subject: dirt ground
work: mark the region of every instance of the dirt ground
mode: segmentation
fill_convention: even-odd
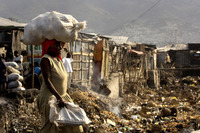
[[[199,103],[200,98],[198,94],[199,90],[199,77],[185,77],[185,78],[173,80],[172,81],[168,80],[168,83],[163,86],[159,89],[140,88],[133,84],[127,84],[125,88],[124,93],[122,97],[117,99],[111,99],[107,97],[98,95],[92,92],[83,92],[77,89],[73,92],[70,93],[75,102],[85,109],[89,117],[92,121],[92,124],[86,126],[87,132],[139,132],[191,132],[199,129],[199,121],[200,117],[199,112],[200,108]]]
[[[112,99],[108,97],[83,88],[75,88],[71,87],[68,91],[74,102],[84,109],[87,115],[92,122],[84,127],[85,132],[92,133],[119,133],[134,132],[143,133],[147,132],[152,133],[156,132],[167,133],[175,132],[189,133],[200,128],[199,121],[200,123],[200,98],[199,94],[200,88],[200,77],[192,77],[190,76],[182,78],[172,77],[162,81],[162,85],[159,89],[143,88],[132,83],[128,83],[125,85],[124,92],[120,98]],[[35,133],[39,132],[41,122],[41,118],[38,112],[36,102],[37,95],[39,91],[34,89],[32,90],[27,90],[23,92],[8,92],[0,95],[0,110],[1,108],[0,118],[1,122],[0,127],[0,132],[17,133]]]

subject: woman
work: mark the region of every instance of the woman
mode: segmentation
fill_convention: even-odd
[[[42,122],[41,133],[78,133],[83,132],[82,126],[67,126],[57,127],[53,122],[52,124],[49,120],[49,112],[50,108],[48,102],[49,102],[49,98],[54,95],[57,98],[59,107],[63,107],[64,106],[64,102],[73,102],[69,95],[65,92],[67,92],[67,73],[63,65],[63,63],[60,56],[61,50],[64,44],[55,40],[46,40],[42,45],[42,57],[40,65],[41,65],[41,71],[44,79],[41,87],[40,92],[38,99],[38,102],[39,110],[42,116]]]

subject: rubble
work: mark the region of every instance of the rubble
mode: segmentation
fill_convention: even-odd
[[[103,128],[107,132],[171,132],[184,132],[196,130],[200,129],[199,123],[200,119],[199,110],[199,98],[198,94],[199,90],[199,84],[198,77],[188,77],[182,78],[189,80],[196,81],[196,85],[193,85],[194,82],[190,82],[190,84],[183,84],[182,80],[177,78],[176,82],[170,82],[158,90],[156,89],[145,88],[141,88],[137,96],[134,90],[134,86],[126,85],[126,89],[123,95],[119,104],[120,114],[117,115],[107,108],[111,104],[113,104],[113,99],[110,99],[104,96],[96,95],[90,91],[86,92],[82,92],[77,89],[70,93],[75,102],[85,109],[89,117],[92,121],[92,127],[91,125],[87,127],[87,132],[97,132]],[[111,123],[107,122],[108,119],[112,121]],[[170,81],[176,81],[171,79]],[[114,122],[116,124],[110,124]]]
[[[0,111],[1,109],[0,118],[1,122],[0,127],[0,132],[3,133],[8,133],[6,132],[14,133],[21,132],[19,133],[27,132],[31,133],[35,133],[39,132],[39,130],[41,123],[40,115],[37,109],[36,101],[37,93],[38,95],[38,90],[36,89],[32,89],[28,90],[22,91],[17,91],[11,92],[13,91],[1,93],[0,98]]]
[[[164,86],[159,89],[144,88],[140,88],[138,93],[136,93],[134,84],[128,85],[127,84],[121,97],[116,99],[101,95],[89,90],[85,89],[74,88],[72,87],[68,89],[68,92],[76,104],[83,108],[92,123],[88,125],[84,125],[85,132],[92,133],[115,132],[119,133],[132,132],[184,132],[191,132],[200,129],[199,121],[200,123],[200,98],[198,92],[200,91],[199,82],[199,77],[184,77],[184,83],[176,77],[177,80],[171,84],[172,79]],[[0,124],[1,128],[0,129],[9,132],[38,132],[40,127],[41,120],[40,115],[37,110],[36,101],[38,90],[25,90],[27,91],[8,92],[7,94],[1,95],[0,102],[1,114],[0,119],[5,122]],[[195,81],[196,85],[193,85],[194,82],[190,82],[189,84],[185,84],[185,79]]]

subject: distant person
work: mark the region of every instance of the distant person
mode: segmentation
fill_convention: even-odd
[[[28,62],[27,56],[28,54],[26,50],[25,50],[21,52],[21,54],[23,57],[23,62]]]
[[[71,84],[72,72],[73,72],[71,62],[73,62],[73,59],[71,58],[71,54],[68,52],[66,57],[62,59],[63,63],[64,66],[66,71],[68,74],[68,82],[67,87],[69,88]]]
[[[6,61],[13,61],[13,53],[12,52],[7,50],[6,57]]]
[[[7,81],[7,77],[6,79],[7,73],[5,62],[5,58],[4,54],[0,54],[0,91],[5,90],[7,86],[6,87]]]
[[[23,56],[19,54],[19,52],[18,51],[14,51],[14,56],[13,61],[15,61],[19,66],[18,70],[22,73],[21,74],[22,76],[23,74],[22,70],[23,71],[22,61],[23,63]]]
[[[35,65],[34,70],[35,74],[39,75],[41,71],[39,65],[39,64],[40,63],[36,62],[33,64]]]

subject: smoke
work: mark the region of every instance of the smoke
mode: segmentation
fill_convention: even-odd
[[[114,106],[110,108],[110,111],[114,113],[119,116],[121,116],[121,112],[120,111],[119,106]]]

